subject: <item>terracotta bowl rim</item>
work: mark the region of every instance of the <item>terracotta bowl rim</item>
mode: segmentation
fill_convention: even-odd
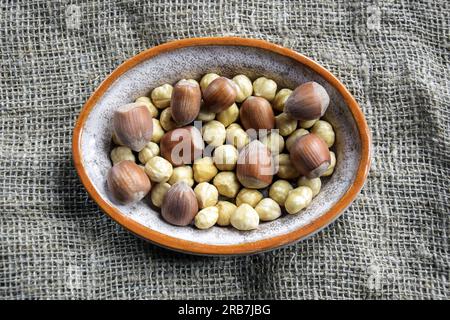
[[[257,253],[270,250],[284,246],[306,238],[326,227],[342,214],[345,209],[352,203],[362,188],[366,180],[370,166],[371,154],[371,136],[370,131],[362,111],[355,99],[342,83],[328,70],[306,56],[287,48],[263,40],[237,37],[208,37],[206,38],[191,38],[173,41],[148,49],[125,61],[108,76],[93,93],[82,108],[74,129],[73,135],[72,148],[74,164],[81,181],[92,198],[108,216],[128,230],[138,236],[160,246],[185,253],[205,255],[237,255]],[[112,84],[124,73],[142,62],[160,54],[182,48],[193,46],[244,46],[258,48],[288,57],[308,67],[321,76],[341,94],[355,120],[361,142],[361,156],[355,179],[346,192],[331,208],[317,219],[306,225],[286,234],[252,242],[230,245],[213,245],[180,239],[152,230],[125,216],[118,210],[110,205],[96,190],[93,184],[88,176],[81,157],[81,139],[85,123],[92,109]]]

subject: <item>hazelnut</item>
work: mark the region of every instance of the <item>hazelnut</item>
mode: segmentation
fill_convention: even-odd
[[[238,179],[246,188],[257,189],[264,188],[271,184],[274,172],[274,166],[272,162],[271,152],[262,143],[257,140],[255,140],[242,149],[239,155],[236,170]]]
[[[160,150],[158,144],[157,144],[153,142],[150,142],[139,152],[138,157],[140,162],[145,165],[150,159],[158,155],[159,155]]]
[[[316,178],[321,176],[328,168],[331,162],[330,153],[326,144],[323,140],[314,134],[311,133],[303,136],[296,140],[290,151],[291,160],[296,169],[300,172],[300,174],[309,178]]]
[[[269,197],[279,204],[280,206],[284,206],[286,200],[289,192],[294,189],[293,188],[292,186],[289,182],[285,180],[278,180],[272,184],[269,190]]]
[[[243,126],[246,130],[251,129],[251,128],[257,130],[261,129],[265,129],[269,130],[275,128],[275,119],[273,111],[271,106],[269,102],[265,99],[261,97],[256,97],[252,96],[247,98],[241,106],[240,111],[240,119]]]
[[[286,100],[287,100],[292,92],[292,90],[288,89],[281,89],[276,95],[272,103],[274,109],[278,111],[283,112]]]
[[[276,219],[281,216],[281,209],[278,203],[273,200],[270,198],[264,198],[255,206],[255,210],[258,214],[261,221],[271,221]]]
[[[311,120],[320,118],[324,115],[328,107],[330,100],[329,96],[324,87],[316,82],[308,82],[299,86],[294,90],[285,103],[285,107],[284,111],[292,118],[299,120]]]
[[[151,200],[153,204],[154,205],[159,208],[162,206],[163,200],[165,196],[165,195],[170,188],[170,184],[169,184],[165,182],[161,183],[158,183],[152,187],[151,194]]]
[[[230,225],[230,218],[231,216],[237,208],[238,207],[234,204],[228,201],[220,201],[215,205],[218,209],[218,213],[219,215],[218,219],[216,223],[221,226],[226,226]]]
[[[172,165],[165,159],[159,156],[155,156],[148,160],[145,165],[145,173],[147,174],[151,181],[160,183],[168,181],[172,175],[173,171]]]
[[[272,155],[275,155],[280,153],[283,151],[285,143],[283,137],[274,131],[261,138],[261,142],[271,151]]]
[[[333,128],[329,122],[322,120],[317,120],[311,129],[311,133],[315,134],[324,140],[329,148],[334,144],[335,140],[335,134]]]
[[[159,143],[161,139],[165,132],[162,127],[159,120],[157,119],[152,119],[153,123],[153,132],[151,140],[152,142]]]
[[[172,116],[171,112],[171,108],[170,107],[163,110],[160,115],[160,124],[162,128],[166,131],[169,131],[174,129],[178,126],[177,125],[173,119]]]
[[[220,77],[218,74],[214,73],[208,73],[203,76],[200,82],[200,85],[202,92],[206,90],[206,89],[209,85],[211,82]]]
[[[199,208],[204,208],[216,205],[216,204],[218,200],[218,192],[217,188],[213,185],[208,183],[209,182],[202,182],[197,185],[194,189],[194,194],[195,192],[198,202]]]
[[[205,158],[200,158],[195,160],[193,166],[193,172],[194,178],[197,183],[206,182],[208,182],[217,175],[218,171],[218,170],[214,164],[213,159],[210,157],[203,157]]]
[[[114,132],[112,134],[112,140],[115,145],[119,146],[123,146],[123,143],[120,141],[119,140]]]
[[[150,112],[153,118],[155,118],[157,117],[159,112],[157,108],[154,106],[149,97],[144,96],[136,99],[135,102],[138,103],[140,102],[145,104],[147,108]]]
[[[202,128],[202,132],[203,140],[209,145],[215,147],[217,147],[224,144],[226,137],[226,130],[224,126],[221,122],[214,120],[211,121],[206,123]]]
[[[168,160],[172,165],[177,166],[186,164],[190,164],[197,158],[201,157],[204,145],[201,135],[198,129],[192,126],[186,126],[188,127],[178,128],[168,132],[163,136],[160,142],[161,156]]]
[[[163,85],[158,87],[154,89],[151,93],[151,99],[153,103],[157,108],[162,109],[169,107],[172,94],[173,88],[170,84],[165,84]]]
[[[134,161],[124,160],[114,165],[109,171],[107,177],[107,186],[113,198],[117,201],[123,204],[129,204],[137,202],[144,198],[151,188],[151,184],[150,181],[144,172]]]
[[[321,187],[321,179],[319,178],[308,179],[307,177],[301,177],[298,181],[298,186],[304,186],[309,187],[312,191],[313,195],[311,196],[315,197],[320,191]]]
[[[218,209],[217,207],[208,207],[199,211],[195,217],[194,221],[195,225],[198,229],[207,229],[212,227],[217,221],[219,216]]]
[[[330,151],[330,164],[327,169],[322,175],[323,176],[329,176],[333,174],[335,168],[336,162],[336,156],[334,152],[332,151]]]
[[[213,159],[216,166],[219,170],[226,171],[234,170],[235,167],[237,162],[238,155],[238,151],[234,146],[230,145],[223,145],[218,147],[214,150]]]
[[[278,177],[282,178],[283,179],[293,179],[299,177],[300,174],[292,163],[291,159],[289,154],[279,154],[275,159],[276,164],[278,165],[278,169],[277,173]]]
[[[218,189],[219,194],[229,198],[235,198],[240,188],[240,185],[235,173],[231,171],[227,171],[225,172],[219,172],[214,178],[213,182],[214,186]]]
[[[198,115],[200,110],[201,100],[201,93],[199,85],[195,82],[183,79],[176,84],[173,89],[171,101],[171,111],[172,119],[176,122],[178,126],[183,126],[188,124],[195,120]]]
[[[230,106],[235,102],[236,94],[236,89],[234,83],[230,80],[223,77],[219,77],[211,82],[208,86],[203,92],[203,97],[205,104],[206,110],[217,113],[222,111],[226,109]]]
[[[296,130],[298,121],[289,117],[286,113],[282,113],[275,117],[276,128],[279,130],[279,134],[282,136],[288,136]]]
[[[139,151],[151,140],[153,129],[152,117],[144,103],[131,103],[120,107],[114,112],[113,122],[114,132],[119,140],[126,146],[130,147],[133,151]]]
[[[205,110],[203,106],[200,108],[200,111],[196,119],[196,120],[206,122],[214,120],[216,117],[216,113]],[[203,103],[201,104],[203,105]]]
[[[242,102],[247,98],[252,95],[253,91],[253,86],[251,81],[247,76],[243,75],[236,75],[232,80],[236,85],[236,89],[237,93],[236,98],[236,102],[242,103],[240,102]]]
[[[253,82],[253,86],[254,96],[264,98],[269,101],[272,101],[275,97],[277,89],[277,85],[275,81],[268,79],[264,77],[260,77]]]
[[[172,185],[178,182],[182,181],[189,185],[191,188],[194,184],[193,175],[193,171],[191,166],[181,166],[173,169],[173,172],[169,179],[168,183]]]
[[[311,203],[313,195],[312,191],[309,187],[301,186],[297,188],[290,191],[286,200],[285,205],[286,211],[290,214],[295,214],[299,213],[302,209],[306,208]]]
[[[164,197],[161,210],[161,214],[164,220],[174,225],[181,226],[185,226],[191,223],[198,211],[198,206],[196,197],[194,192],[190,186],[184,182],[178,182],[170,187]]]
[[[239,109],[235,103],[234,102],[231,106],[217,114],[217,120],[223,124],[226,127],[233,123],[238,119],[239,115]]]
[[[239,206],[244,203],[246,203],[253,207],[255,207],[258,203],[263,197],[262,193],[258,191],[257,190],[244,188],[239,192],[236,198],[236,205]]]
[[[255,209],[249,205],[244,203],[237,208],[232,214],[230,218],[230,222],[233,227],[239,230],[246,231],[250,230],[257,229],[259,225],[259,216]]]
[[[125,160],[129,160],[135,162],[135,157],[130,148],[124,146],[120,146],[115,148],[111,151],[111,152],[110,156],[113,164],[119,163],[121,161]]]
[[[293,132],[287,139],[285,144],[288,151],[290,151],[292,146],[296,141],[299,138],[305,135],[309,134],[310,133],[306,130],[301,128]]]
[[[250,138],[248,135],[242,128],[239,124],[235,123],[232,124],[227,127],[226,132],[226,141],[228,144],[232,144],[234,146],[239,150],[243,148],[245,146],[250,142]]]
[[[303,120],[298,121],[298,125],[302,128],[307,129],[311,128],[319,119],[315,119],[311,120],[307,120],[301,121]]]

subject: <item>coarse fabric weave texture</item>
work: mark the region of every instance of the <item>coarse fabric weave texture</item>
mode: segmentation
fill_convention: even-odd
[[[279,1],[275,0],[229,1],[84,1],[0,0],[0,299],[61,299],[141,299],[206,298],[261,299],[449,299],[450,130],[449,1],[324,1]],[[185,255],[159,248],[135,237],[109,219],[88,196],[74,170],[71,152],[72,129],[83,104],[104,78],[121,63],[144,49],[175,39],[225,35],[260,38],[291,48],[314,59],[332,71],[352,92],[364,111],[373,134],[374,155],[371,172],[362,193],[344,215],[326,229],[306,241],[273,252],[243,257],[214,258]]]

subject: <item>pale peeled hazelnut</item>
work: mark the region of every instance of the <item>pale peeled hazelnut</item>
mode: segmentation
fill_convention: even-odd
[[[239,109],[235,103],[234,102],[231,106],[224,110],[218,113],[216,117],[219,122],[220,122],[226,127],[233,123],[238,119],[239,115]]]
[[[169,190],[166,193],[164,197],[161,209],[161,214],[164,220],[174,225],[183,226],[190,224],[198,212],[198,203],[194,192],[190,186],[182,181],[171,186]]]
[[[313,194],[312,190],[308,187],[304,186],[300,186],[290,191],[286,200],[285,205],[286,211],[290,214],[295,214],[299,213],[302,209],[306,208],[310,204],[312,200]]]
[[[199,211],[195,217],[194,221],[195,225],[198,229],[206,229],[210,228],[215,225],[217,221],[219,216],[218,209],[217,207],[208,207]]]
[[[239,150],[246,146],[250,141],[250,139],[249,135],[245,132],[239,124],[236,123],[230,124],[226,130],[226,141],[228,144],[232,144],[234,146]]]
[[[324,87],[317,83],[312,81],[303,84],[299,86],[294,90],[285,103],[284,111],[292,118],[299,120],[311,120],[320,118],[324,115],[328,107],[330,100],[329,96]]]
[[[143,96],[136,99],[135,102],[141,102],[145,104],[147,108],[150,112],[153,118],[155,118],[157,117],[159,113],[158,109],[154,106],[149,97]]]
[[[244,102],[241,106],[240,111],[240,120],[243,126],[246,130],[251,129],[259,130],[261,129],[265,129],[269,130],[275,128],[275,118],[272,107],[268,101],[264,98],[260,97],[250,96]]]
[[[223,145],[226,139],[226,130],[224,126],[221,122],[214,120],[211,121],[206,123],[202,128],[202,133],[203,139],[208,145],[216,147]]]
[[[197,185],[194,189],[194,194],[195,192],[198,202],[199,208],[204,208],[214,206],[218,201],[218,192],[217,188],[213,185],[207,182],[202,182]]]
[[[241,189],[236,198],[236,205],[239,206],[244,203],[246,203],[253,207],[255,207],[263,197],[262,193],[258,191],[257,190],[244,188],[245,189]]]
[[[232,214],[230,218],[230,222],[233,227],[239,230],[243,231],[247,231],[257,229],[259,225],[259,216],[255,209],[249,205],[244,203],[238,207]]]
[[[272,199],[270,198],[264,198],[255,206],[255,210],[258,214],[261,221],[271,221],[276,219],[280,217],[282,212],[280,207],[279,204]]]
[[[118,139],[120,141],[134,151],[139,151],[151,140],[153,129],[152,117],[144,103],[131,103],[120,107],[114,112],[113,123],[114,132]]]
[[[134,161],[124,160],[114,165],[109,171],[107,177],[107,186],[112,197],[117,201],[123,204],[129,204],[137,202],[144,198],[151,188],[151,184],[150,181],[144,172]]]
[[[162,109],[169,107],[172,95],[173,87],[169,84],[165,84],[163,85],[158,87],[154,89],[151,93],[151,99],[153,103],[157,108]]]
[[[288,180],[293,179],[299,177],[300,174],[293,164],[289,154],[280,154],[276,156],[275,161],[278,166],[278,169],[277,176],[283,179],[287,179]]]
[[[281,89],[276,95],[272,103],[274,109],[278,111],[283,112],[286,100],[287,100],[292,92],[292,90],[288,89],[284,88],[286,89]]]
[[[150,142],[139,152],[138,157],[140,162],[145,165],[150,159],[158,155],[159,155],[160,150],[158,144],[157,144],[153,142]]]
[[[322,120],[318,120],[312,127],[310,132],[315,134],[324,140],[328,147],[329,148],[334,144],[335,140],[335,134],[333,128],[329,122]]]
[[[321,180],[320,178],[316,178],[310,179],[306,177],[300,177],[297,184],[299,186],[304,186],[308,187],[312,190],[313,196],[314,197],[320,192],[321,186]]]
[[[152,187],[151,194],[151,200],[153,204],[154,205],[159,208],[162,206],[163,200],[165,196],[165,195],[170,188],[170,184],[169,184],[165,182],[161,183],[158,183]]]
[[[205,110],[202,106],[200,110],[200,111],[196,119],[196,120],[206,122],[214,120],[216,117],[216,113]]]
[[[322,175],[323,176],[329,176],[333,174],[335,168],[336,162],[336,156],[334,152],[332,151],[330,151],[330,164],[327,169]]]
[[[171,112],[171,108],[170,107],[163,110],[160,115],[160,119],[159,119],[161,127],[166,131],[170,131],[178,127],[175,121],[173,120]]]
[[[239,153],[237,149],[232,145],[221,145],[214,150],[213,159],[214,162],[216,166],[219,170],[226,171],[234,170],[234,169],[236,165]]]
[[[238,75],[234,77],[233,77],[232,81],[236,84],[237,90],[236,88],[237,93],[236,98],[236,102],[240,103],[244,101],[247,97],[251,96],[253,92],[253,85],[251,81],[247,76],[243,75]]]
[[[119,146],[113,149],[112,150],[110,156],[111,159],[113,164],[119,163],[121,161],[125,160],[129,160],[135,162],[135,157],[131,149],[127,147],[123,146]]]
[[[201,157],[204,146],[203,140],[199,130],[192,126],[187,126],[182,128],[178,128],[165,133],[160,142],[161,155],[173,165],[176,166],[188,164],[192,164],[195,159]]]
[[[264,77],[260,77],[253,82],[253,88],[254,96],[259,97],[261,97],[269,101],[271,101],[275,98],[277,89],[277,85],[275,81],[272,80]]]
[[[202,91],[206,90],[206,89],[209,85],[211,82],[220,77],[218,74],[214,73],[208,73],[203,76],[200,82],[200,86]]]
[[[293,188],[292,186],[289,182],[285,180],[278,180],[272,184],[269,190],[269,197],[279,204],[280,206],[284,206],[286,200],[289,192],[294,189]]]
[[[302,128],[301,129],[295,130],[287,139],[285,143],[286,148],[289,152],[290,151],[292,146],[298,138],[299,138],[310,133],[306,130]]]
[[[178,182],[182,181],[189,185],[191,188],[194,184],[193,173],[192,167],[190,166],[181,166],[173,169],[173,172],[168,181],[168,183],[172,185]]]
[[[275,155],[280,153],[283,151],[285,143],[283,137],[276,132],[272,131],[274,132],[271,132],[267,135],[261,138],[261,142],[271,151],[272,155]]]
[[[231,171],[226,171],[224,172],[219,172],[214,178],[213,183],[216,188],[217,188],[220,195],[230,198],[235,198],[241,186],[240,185],[235,173]]]
[[[218,219],[216,223],[221,226],[226,226],[230,225],[230,218],[231,216],[237,208],[238,207],[234,204],[228,201],[220,201],[215,205],[218,209],[218,215],[219,213]]]
[[[157,119],[152,119],[153,123],[153,133],[152,135],[151,142],[158,143],[159,143],[161,139],[165,132],[162,127],[159,120]]]
[[[193,166],[193,174],[194,178],[197,183],[208,182],[217,175],[218,171],[218,170],[214,164],[213,159],[210,157],[203,157],[205,158],[200,158],[195,160]]]
[[[145,173],[147,174],[151,181],[160,183],[165,182],[169,180],[173,173],[173,168],[170,162],[163,158],[159,156],[155,156],[148,160],[145,165]]]
[[[265,188],[272,183],[273,176],[275,169],[270,150],[258,140],[254,140],[240,151],[236,168],[236,172],[238,179],[246,188],[257,189]]]
[[[230,106],[235,102],[236,94],[236,85],[232,81],[228,79],[223,77],[219,77],[211,82],[208,86],[203,92],[203,98],[205,105],[206,110],[213,112],[218,113],[224,110]]]
[[[315,119],[311,120],[307,120],[301,121],[303,120],[298,121],[298,125],[302,128],[307,129],[311,128],[319,119]]]
[[[275,117],[276,128],[279,130],[279,134],[282,136],[288,136],[294,132],[297,128],[298,121],[289,117],[286,113],[281,113]]]
[[[172,94],[171,103],[170,101],[172,119],[176,122],[178,126],[183,126],[188,124],[194,121],[197,117],[199,113],[201,104],[201,92],[198,83],[183,79],[181,80],[174,86]]]
[[[290,153],[291,160],[294,166],[299,172],[300,174],[309,178],[316,178],[321,176],[328,168],[331,162],[330,153],[326,144],[323,140],[314,134],[311,133],[298,138],[291,148]]]

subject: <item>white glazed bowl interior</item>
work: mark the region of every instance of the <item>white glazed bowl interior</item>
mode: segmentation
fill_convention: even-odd
[[[292,59],[263,49],[243,46],[196,46],[182,48],[160,54],[137,65],[120,76],[96,103],[86,120],[81,140],[81,157],[88,176],[97,191],[109,204],[117,209],[125,216],[152,230],[177,238],[204,244],[219,245],[233,245],[257,241],[289,233],[310,223],[328,211],[345,193],[354,181],[360,159],[361,143],[356,123],[341,94],[319,75],[307,67]],[[232,77],[238,74],[245,74],[253,80],[263,75],[276,81],[280,88],[294,88],[298,85],[311,80],[316,81],[324,86],[330,95],[330,105],[324,117],[334,126],[336,134],[336,143],[334,147],[337,157],[337,163],[334,174],[328,179],[323,180],[322,190],[309,207],[298,215],[285,215],[275,221],[261,223],[258,230],[247,232],[238,231],[230,227],[216,227],[206,230],[199,230],[194,227],[175,227],[163,221],[157,209],[151,205],[148,198],[132,206],[119,205],[109,200],[106,182],[106,175],[111,166],[109,155],[111,148],[111,136],[112,132],[111,121],[114,111],[121,105],[132,102],[138,97],[150,94],[151,89],[165,83],[172,84],[183,78],[192,78],[200,80],[201,76],[211,71],[227,77]]]

